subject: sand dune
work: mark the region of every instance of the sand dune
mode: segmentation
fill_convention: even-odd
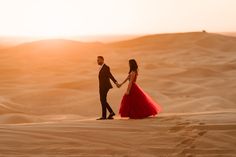
[[[163,156],[191,156],[208,157],[219,156],[230,157],[235,156],[236,114],[236,38],[217,34],[198,32],[187,33],[165,34],[146,36],[130,40],[111,43],[85,43],[76,41],[60,39],[35,41],[0,50],[0,139],[0,156],[86,156],[138,156],[142,157]],[[127,76],[128,68],[128,59],[135,58],[138,62],[140,67],[138,83],[150,96],[162,106],[163,112],[157,117],[140,120],[134,120],[120,119],[117,114],[116,120],[99,122],[94,119],[100,116],[101,109],[98,94],[98,82],[97,78],[98,70],[96,55],[103,55],[107,64],[111,67],[112,72],[118,81],[122,81]],[[126,84],[121,89],[113,88],[109,93],[109,102],[117,113],[120,101],[126,88]]]
[[[139,120],[119,120],[100,122],[89,119],[82,120],[64,121],[52,123],[39,123],[15,125],[1,125],[0,130],[1,131],[0,152],[5,156],[15,156],[19,155],[28,156],[57,156],[61,157],[68,156],[129,156],[133,157],[136,156],[140,157],[145,156],[176,156],[180,157],[185,156],[194,156],[211,157],[220,156],[231,157],[235,155],[235,127],[235,113],[226,113],[189,114],[185,115],[180,114],[161,116],[154,118]]]

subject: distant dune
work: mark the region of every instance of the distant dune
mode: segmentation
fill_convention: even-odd
[[[105,35],[93,36],[89,35],[91,36],[73,36],[63,37],[63,40],[70,40],[84,42],[98,42],[109,43],[124,40],[130,39],[141,36],[143,35]],[[43,37],[37,36],[39,37],[22,36],[16,37],[18,36],[5,36],[1,37],[0,35],[0,50],[3,49],[9,48],[14,46],[30,42],[47,39],[48,40],[52,40],[56,38],[54,37]],[[57,38],[56,40],[58,40]]]
[[[161,156],[194,156],[209,157],[218,156],[231,157],[236,154],[235,148],[236,142],[235,136],[236,130],[236,37],[212,33],[196,32],[188,33],[160,34],[144,36],[110,43],[94,42],[81,42],[73,40],[59,39],[51,39],[28,42],[0,49],[0,101],[0,155],[11,156],[23,155],[34,156],[68,156],[72,155],[83,156],[138,156],[142,157]],[[123,120],[117,115],[115,121],[94,121],[100,116],[101,108],[98,93],[98,67],[96,61],[97,55],[103,55],[116,79],[120,82],[127,76],[129,58],[135,58],[139,65],[139,74],[137,82],[152,98],[162,106],[163,112],[155,118],[150,118],[142,120]],[[119,89],[114,87],[109,93],[108,99],[117,114],[121,99],[128,84]]]
[[[121,81],[127,76],[128,66],[127,62],[129,58],[136,58],[140,66],[140,72],[139,83],[158,101],[164,104],[165,112],[177,112],[181,111],[181,103],[172,107],[170,103],[175,102],[176,97],[180,102],[185,102],[200,98],[214,95],[225,101],[228,105],[223,104],[222,108],[212,108],[213,111],[225,108],[234,108],[231,104],[235,104],[234,92],[225,94],[226,86],[232,85],[228,89],[234,87],[233,77],[235,72],[236,65],[236,38],[216,34],[196,32],[191,33],[165,34],[145,36],[134,39],[106,44],[100,43],[87,43],[63,39],[43,40],[26,43],[6,49],[1,52],[0,64],[1,70],[0,82],[3,86],[2,95],[6,102],[20,103],[14,107],[23,108],[22,112],[31,113],[35,113],[34,110],[38,113],[52,114],[47,110],[54,107],[53,103],[66,109],[55,113],[60,114],[70,113],[77,114],[84,114],[83,110],[78,108],[78,98],[81,105],[92,109],[91,114],[84,115],[91,116],[99,113],[99,109],[97,93],[97,74],[96,55],[103,55],[110,66],[115,76]],[[111,96],[117,110],[121,96],[124,91],[125,87],[120,90],[114,89]],[[71,100],[71,107],[66,108],[67,100],[62,99],[58,105],[58,95],[67,95]],[[88,103],[83,94],[95,95],[94,100]],[[201,99],[202,111],[204,111],[204,105],[210,105],[207,99],[205,104]],[[186,112],[199,112],[194,110],[185,108]],[[42,105],[47,108],[40,110],[36,107]],[[30,110],[22,106],[26,103]],[[216,95],[214,88],[219,88]],[[165,82],[174,82],[169,85]],[[51,92],[55,96],[49,96]],[[34,94],[38,100],[34,100]],[[89,104],[94,105],[89,107]],[[52,106],[48,104],[50,102]]]
[[[223,33],[219,33],[224,35],[236,37],[236,32],[221,32]]]

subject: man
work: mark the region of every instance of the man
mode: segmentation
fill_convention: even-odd
[[[109,66],[108,66],[104,63],[104,59],[103,56],[98,56],[97,58],[97,62],[101,67],[99,73],[99,89],[100,99],[102,107],[102,117],[97,119],[98,120],[114,119],[113,118],[113,117],[115,114],[111,107],[110,106],[107,101],[107,94],[108,92],[112,87],[110,80],[110,79],[115,83],[118,88],[119,86],[119,84],[118,83],[111,73],[110,70]],[[107,117],[106,111],[107,108],[110,113],[110,114],[107,118],[106,115]]]

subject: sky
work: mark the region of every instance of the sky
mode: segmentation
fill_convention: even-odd
[[[100,35],[112,35],[135,34],[150,34],[176,32],[185,32],[206,30],[210,32],[236,32],[236,0],[0,0],[0,36],[53,36]]]

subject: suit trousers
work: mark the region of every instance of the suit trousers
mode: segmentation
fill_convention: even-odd
[[[113,111],[109,104],[108,104],[107,100],[107,96],[109,89],[100,89],[100,99],[102,107],[102,117],[105,118],[106,118],[107,111],[106,110],[107,108],[109,112],[112,113],[113,113]]]

